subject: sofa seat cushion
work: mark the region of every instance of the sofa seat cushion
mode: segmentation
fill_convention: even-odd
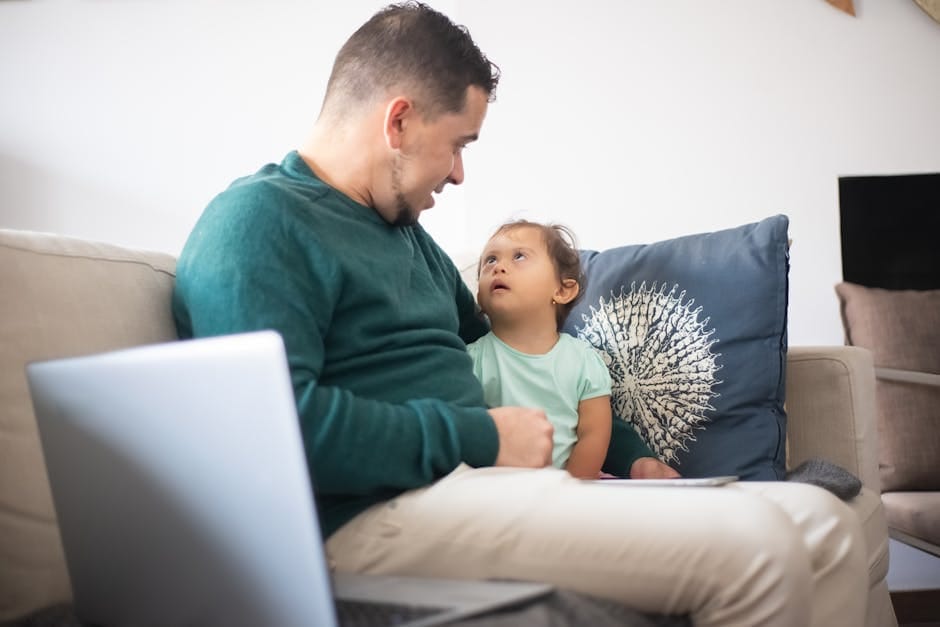
[[[0,230],[0,622],[72,597],[24,370],[26,362],[86,354],[177,338],[170,307],[175,261],[169,254],[139,252],[118,247],[45,234]]]
[[[881,497],[885,507],[888,525],[892,528],[934,545],[940,548],[940,490],[931,492],[895,492],[883,493]]]

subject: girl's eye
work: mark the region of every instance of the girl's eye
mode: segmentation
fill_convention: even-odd
[[[495,257],[493,256],[489,256],[485,258],[483,263],[487,265],[491,264],[495,262]]]
[[[525,259],[526,257],[525,253],[519,252],[514,254],[514,259],[516,260]]]

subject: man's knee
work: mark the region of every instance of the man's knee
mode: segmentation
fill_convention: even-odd
[[[811,552],[814,570],[833,560],[851,560],[863,556],[865,552],[865,541],[858,516],[840,499],[826,490],[809,484],[789,484],[789,489],[797,493],[796,498],[801,507],[793,516],[802,529]]]
[[[736,560],[743,561],[756,558],[759,563],[765,564],[775,573],[774,577],[782,581],[804,575],[808,566],[806,549],[800,531],[788,514],[773,503],[759,497],[748,495],[741,499],[737,510],[729,512],[727,526],[720,535],[715,535],[725,547],[718,549],[726,552]]]
[[[735,613],[745,611],[749,616],[784,617],[793,624],[803,624],[807,621],[812,593],[811,559],[799,529],[789,515],[775,504],[756,495],[742,493],[742,498],[736,509],[728,512],[728,525],[719,533],[715,533],[713,550],[717,560],[715,578],[721,580],[721,588],[711,602],[723,603],[726,611],[733,612],[724,617],[730,624],[736,621]]]

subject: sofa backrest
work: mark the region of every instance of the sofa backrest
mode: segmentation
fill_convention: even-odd
[[[145,344],[169,341],[177,338],[170,305],[176,259],[164,253],[149,253],[54,235],[0,229],[0,622],[72,597],[24,369],[27,362],[81,355]]]

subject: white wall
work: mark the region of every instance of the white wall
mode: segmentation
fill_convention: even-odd
[[[422,220],[448,250],[476,250],[494,226],[510,217],[560,220],[573,226],[583,247],[602,248],[734,226],[780,212],[790,215],[792,239],[790,338],[793,344],[842,343],[842,332],[832,287],[840,278],[837,177],[842,175],[940,171],[940,28],[910,0],[856,0],[859,18],[851,18],[820,0],[524,1],[444,0],[431,3],[465,25],[505,73],[479,142],[466,151],[467,185],[449,191]],[[207,200],[234,179],[282,156],[301,142],[316,116],[334,54],[346,37],[385,2],[150,0],[6,0],[0,3],[0,227],[51,231],[177,253]]]

